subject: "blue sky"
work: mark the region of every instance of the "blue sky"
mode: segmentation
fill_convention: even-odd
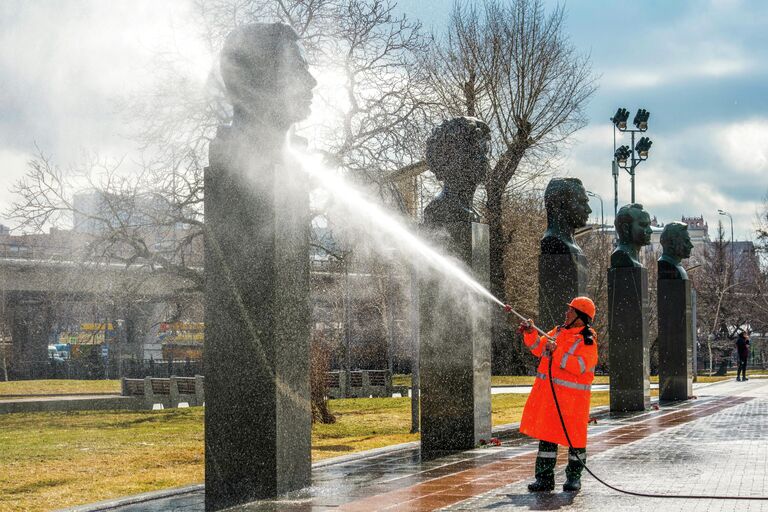
[[[637,169],[637,199],[664,223],[684,215],[704,215],[710,226],[716,225],[718,208],[733,213],[736,239],[752,238],[754,218],[768,189],[768,33],[768,2],[756,0],[624,1],[575,0],[567,3],[566,31],[579,51],[590,54],[600,84],[588,107],[589,125],[576,134],[558,173],[581,177],[588,189],[602,195],[607,218],[613,210],[613,186],[610,171],[612,128],[609,119],[618,107],[645,108],[651,112],[649,136],[654,142],[650,159]],[[69,0],[62,2],[31,2],[4,0],[0,5],[0,211],[10,204],[9,186],[23,173],[26,161],[33,155],[35,142],[65,167],[85,150],[118,156],[136,150],[125,137],[130,127],[116,113],[116,101],[147,86],[151,79],[147,74],[153,47],[171,42],[193,58],[194,74],[203,78],[211,64],[189,31],[177,30],[188,9],[187,2]],[[454,0],[399,0],[399,9],[438,31],[445,26]],[[629,178],[622,173],[618,203],[629,203]],[[599,202],[593,202],[593,210],[599,214]]]

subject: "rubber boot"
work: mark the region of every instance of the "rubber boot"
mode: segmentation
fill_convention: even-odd
[[[535,465],[535,476],[536,480],[527,486],[530,492],[544,492],[554,490],[554,469],[556,465],[557,449],[557,444],[544,441],[540,441],[539,446],[539,450]]]
[[[567,480],[563,485],[563,491],[570,492],[578,492],[581,488],[581,484],[580,479],[583,468],[583,466],[579,459],[586,464],[586,448],[575,448],[573,449],[569,449],[569,461],[565,471]]]

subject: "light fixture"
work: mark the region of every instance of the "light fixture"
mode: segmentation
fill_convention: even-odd
[[[635,149],[638,153],[640,159],[643,160],[647,159],[649,150],[653,142],[647,137],[641,137],[637,143]]]
[[[646,131],[648,127],[648,119],[650,114],[647,110],[643,109],[639,109],[636,114],[634,118],[633,123],[640,131]]]
[[[625,130],[627,127],[627,120],[629,116],[628,110],[624,108],[618,108],[616,113],[611,120],[614,124],[619,130]]]
[[[629,158],[631,154],[630,147],[623,145],[615,150],[614,156],[616,161],[620,167],[625,167]]]

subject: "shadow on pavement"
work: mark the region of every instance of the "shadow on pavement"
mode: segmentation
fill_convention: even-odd
[[[535,493],[513,494],[505,494],[506,498],[492,505],[483,508],[488,510],[513,506],[517,508],[526,508],[529,510],[557,510],[561,508],[572,504],[576,493],[560,492],[556,493]]]

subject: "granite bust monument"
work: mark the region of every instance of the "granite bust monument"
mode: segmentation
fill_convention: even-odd
[[[615,226],[619,241],[618,245],[611,255],[611,268],[632,267],[642,267],[639,258],[639,251],[642,246],[649,245],[652,232],[650,225],[651,221],[648,212],[643,209],[643,205],[635,203],[623,206],[618,211],[615,222]]]
[[[490,139],[490,130],[487,124],[477,118],[469,117],[458,117],[443,122],[435,128],[426,143],[426,160],[429,167],[439,181],[443,182],[443,188],[440,194],[427,205],[424,212],[425,224],[431,224],[462,221],[476,221],[478,216],[472,207],[473,196],[478,185],[484,179],[489,167],[488,154]]]
[[[691,284],[680,260],[689,258],[693,246],[691,242],[687,224],[679,222],[671,222],[664,227],[660,241],[664,251],[657,263],[658,272],[657,295],[659,399],[665,401],[685,400],[692,395],[693,327]]]
[[[204,361],[206,372],[205,449],[205,510],[217,510],[260,499],[273,497],[311,484],[311,423],[309,369],[309,195],[306,176],[288,150],[290,125],[308,116],[315,82],[302,55],[297,34],[289,25],[260,23],[240,26],[227,37],[220,57],[221,73],[233,111],[232,125],[220,126],[209,148],[209,165],[205,170],[205,340]]]
[[[420,352],[419,356],[421,420],[421,457],[431,457],[447,451],[470,449],[491,435],[491,390],[490,306],[486,303],[478,303],[468,295],[457,294],[454,285],[440,276],[422,274],[419,284],[420,290]],[[426,143],[426,159],[429,167],[443,184],[442,192],[426,207],[421,233],[445,253],[455,258],[483,286],[489,285],[489,245],[488,226],[478,222],[478,216],[472,206],[475,189],[488,172],[489,126],[478,119],[470,117],[458,117],[443,122],[435,128]]]
[[[688,230],[687,224],[680,222],[673,222],[666,224],[662,232],[660,240],[663,250],[662,256],[658,259],[658,275],[659,279],[678,279],[687,280],[688,276],[681,264],[681,260],[689,258],[693,247]]]
[[[547,215],[547,229],[541,241],[541,254],[584,254],[574,239],[574,230],[585,226],[592,212],[585,189],[580,179],[576,178],[553,178],[549,183],[545,191],[545,204]]]

